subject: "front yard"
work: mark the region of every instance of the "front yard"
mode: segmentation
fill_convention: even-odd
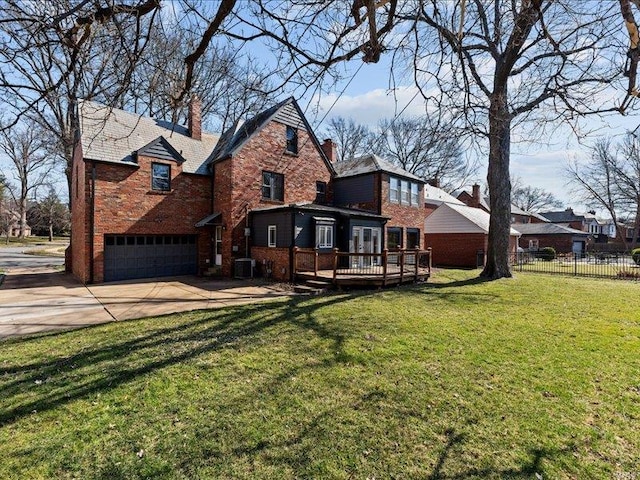
[[[0,478],[279,478],[640,478],[640,287],[637,283],[521,274],[514,279],[485,283],[472,279],[477,272],[441,271],[425,285],[314,297],[299,297],[280,302],[122,322],[77,331],[0,342]]]

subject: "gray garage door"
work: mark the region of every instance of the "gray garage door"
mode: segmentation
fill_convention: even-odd
[[[142,278],[193,274],[197,274],[197,243],[195,235],[105,235],[104,264],[104,280],[109,281]]]

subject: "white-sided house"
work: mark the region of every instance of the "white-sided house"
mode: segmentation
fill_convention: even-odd
[[[444,202],[425,219],[425,247],[432,247],[433,264],[437,266],[448,266],[472,268],[483,266],[485,262],[488,243],[489,220],[490,216],[487,212],[478,208],[452,203]],[[511,227],[509,247],[510,253],[516,254],[520,233]]]

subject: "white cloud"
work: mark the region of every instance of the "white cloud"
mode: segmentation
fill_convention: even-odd
[[[316,119],[310,121],[314,124],[326,115],[325,121],[338,116],[352,119],[358,123],[373,127],[383,118],[392,118],[398,114],[404,109],[403,116],[416,116],[425,114],[425,108],[422,97],[416,87],[399,87],[393,91],[381,88],[374,89],[357,95],[348,95],[326,94],[313,100],[311,104],[319,104],[319,110]]]

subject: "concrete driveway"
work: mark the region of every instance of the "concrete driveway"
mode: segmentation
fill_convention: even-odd
[[[68,274],[53,271],[49,268],[15,268],[9,271],[0,287],[0,338],[41,332],[58,329],[76,328],[113,321],[131,319],[201,309],[222,307],[256,302],[293,294],[274,285],[258,281],[216,280],[192,276],[167,278],[139,281],[116,282],[98,285],[85,286]]]

